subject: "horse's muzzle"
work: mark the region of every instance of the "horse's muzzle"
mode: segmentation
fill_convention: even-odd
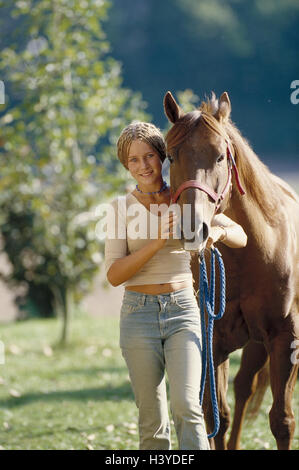
[[[190,235],[187,231],[187,235],[184,231],[184,228],[182,228],[181,233],[181,239],[183,243],[184,248],[186,251],[195,252],[201,252],[205,247],[209,234],[209,229],[208,225],[204,222],[203,222],[200,227],[198,227],[196,231],[193,232],[191,236]]]

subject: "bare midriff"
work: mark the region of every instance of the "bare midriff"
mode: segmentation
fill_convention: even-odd
[[[132,285],[125,287],[126,290],[138,292],[146,294],[157,295],[171,292],[188,287],[192,287],[192,282],[187,280],[185,281],[159,284],[137,285],[136,286]]]

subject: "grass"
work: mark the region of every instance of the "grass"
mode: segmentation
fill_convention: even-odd
[[[118,317],[91,317],[82,315],[74,318],[71,331],[71,342],[65,350],[54,345],[60,333],[60,323],[57,319],[43,320],[30,320],[20,323],[5,324],[0,326],[0,338],[5,346],[5,364],[0,366],[0,449],[107,449],[138,449],[137,411],[133,398],[127,370],[118,345]],[[268,425],[268,412],[271,405],[271,394],[268,390],[257,420],[246,427],[243,432],[242,444],[244,449],[276,449],[275,442]],[[231,368],[228,398],[229,404],[233,410],[232,379],[238,369],[241,351],[236,351],[231,357]],[[298,431],[292,448],[299,448]],[[173,448],[177,448],[174,430],[172,428]],[[296,412],[298,418],[298,399],[297,397]]]

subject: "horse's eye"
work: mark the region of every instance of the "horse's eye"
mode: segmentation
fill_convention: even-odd
[[[170,163],[174,163],[172,162],[174,161],[172,156],[170,155],[167,156]]]
[[[224,154],[221,154],[217,159],[217,163],[219,163],[224,160],[225,157]]]

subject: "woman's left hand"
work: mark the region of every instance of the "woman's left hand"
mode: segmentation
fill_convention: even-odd
[[[211,226],[210,229],[209,235],[206,246],[208,249],[215,243],[220,240],[222,240],[225,238],[226,234],[225,230],[223,227],[219,226]]]

